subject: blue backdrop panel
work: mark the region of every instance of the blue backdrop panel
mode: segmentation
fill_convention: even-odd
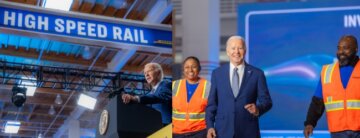
[[[251,4],[239,5],[238,10],[238,31],[241,36],[244,36],[248,47],[247,56],[247,61],[265,71],[274,106],[271,111],[261,118],[261,130],[267,130],[262,132],[262,137],[282,136],[287,137],[296,136],[302,136],[303,123],[306,117],[307,110],[319,79],[322,65],[332,63],[336,58],[337,43],[341,36],[347,34],[351,34],[360,39],[360,1],[332,1],[322,2],[296,2]],[[322,118],[318,123],[316,130],[321,130],[315,137],[330,137],[326,134],[327,128],[325,113]],[[266,131],[268,130],[277,130],[275,131]]]

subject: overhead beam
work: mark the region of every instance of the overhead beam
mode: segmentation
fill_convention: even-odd
[[[37,96],[39,97],[27,97],[25,104],[30,104],[45,105],[49,106],[54,104],[54,99],[45,97]],[[11,91],[6,92],[2,91],[0,94],[0,101],[5,102],[12,103],[11,100]],[[74,97],[75,98],[72,98],[68,106],[67,104],[66,107],[75,108],[76,106],[76,100],[78,100]]]
[[[108,0],[102,0],[100,1],[96,1],[94,6],[91,12],[91,13],[100,15],[103,14],[103,13],[105,9],[105,7],[107,7],[110,1]]]
[[[72,10],[70,11],[78,11],[80,7],[80,5],[81,5],[83,0],[73,0],[73,2],[70,9]]]
[[[55,115],[51,115],[46,113],[37,113],[25,112],[21,112],[7,111],[3,111],[3,113],[11,114],[15,114],[16,116],[16,114],[27,115],[33,114],[35,116],[52,117],[56,116]],[[69,116],[65,114],[64,114],[63,115],[59,115],[60,118],[65,118]],[[31,120],[27,118],[26,120],[28,121]]]
[[[127,19],[129,17],[127,17],[130,13],[130,11],[131,13],[133,9],[136,4],[137,6],[138,0],[134,0],[133,4],[132,2],[131,5],[127,10],[127,11],[124,16],[123,19]]]
[[[32,105],[29,113],[28,114],[27,120],[28,122],[31,118],[33,112],[36,107],[36,104]]]
[[[171,13],[172,9],[172,4],[168,4],[167,0],[157,0],[157,1],[150,11],[144,19],[145,22],[154,23],[160,24],[163,20],[167,16]]]
[[[52,121],[53,117],[35,117],[37,118],[33,118],[27,123],[35,122],[39,122],[41,124],[50,124],[45,122],[49,122]],[[15,120],[13,119],[17,116],[12,114],[8,114],[4,116],[2,120],[13,121]],[[60,124],[64,123],[64,119],[63,118],[59,118],[54,124]],[[26,119],[21,117],[20,116],[17,120],[17,121],[26,122]],[[51,126],[54,127],[55,127],[55,125]]]
[[[98,85],[99,82],[110,81],[117,81],[120,80],[115,77],[120,74],[117,72],[105,72],[101,71],[87,70],[71,68],[53,67],[33,65],[27,64],[16,63],[6,62],[0,62],[0,71],[6,72],[0,76],[0,81],[7,85],[17,85],[18,80],[25,81],[30,81],[34,82],[34,85],[28,84],[35,87],[35,81],[36,80],[30,80],[27,78],[21,78],[17,76],[28,76],[31,74],[36,74],[37,83],[36,87],[47,88],[59,89],[70,90],[78,90],[79,85],[88,89],[95,88],[106,88],[101,91],[97,91],[91,90],[94,92],[103,92],[103,91],[107,92],[118,87],[113,83]],[[92,64],[89,67],[89,68],[96,63],[95,59]],[[125,76],[123,75],[120,77],[125,77],[131,75],[131,74]]]
[[[0,136],[5,137],[9,137],[7,138],[14,137],[29,138],[33,138],[34,135],[35,137],[36,133],[34,132],[20,132],[17,134],[12,134],[0,132]]]
[[[65,95],[69,95],[69,92],[67,92],[61,89],[57,89],[43,88],[36,88],[35,93],[36,94],[51,94],[58,95],[56,94]],[[11,91],[11,90],[13,87],[13,85],[4,85],[0,84],[0,90],[6,90]]]
[[[172,16],[176,14],[173,12],[172,11],[169,15],[164,18],[161,22],[163,24],[170,24],[170,25],[174,23],[172,21],[174,16]],[[173,41],[175,38],[175,34],[173,37]],[[173,43],[174,45],[174,40]]]
[[[35,5],[36,5],[38,0],[26,0],[26,4]]]
[[[39,127],[31,126],[27,126],[21,125],[19,131],[35,131],[35,132],[40,130],[41,129],[46,129],[43,127]],[[53,132],[56,132],[57,128],[53,128],[49,131]],[[0,128],[0,130],[5,129],[4,125],[1,125]]]
[[[123,71],[128,71],[132,73],[138,73],[143,71],[144,67],[144,65],[137,66],[127,65],[123,68]],[[171,68],[163,67],[163,73],[168,76],[171,76],[172,74]]]
[[[45,120],[41,121],[41,118],[39,122],[39,119],[27,121],[25,120],[20,119],[17,121],[21,122],[22,125],[29,126],[37,126],[37,127],[39,126],[48,128],[50,124],[50,123]],[[80,123],[82,128],[89,128],[82,124],[89,124],[89,123],[97,125],[95,124],[97,124],[96,120],[89,120],[79,119]],[[63,120],[59,120],[55,122],[50,129],[55,128],[60,128],[64,121]],[[14,119],[8,118],[3,118],[5,119],[0,119],[0,124],[5,124],[8,121],[14,121]],[[45,130],[44,128],[43,130]],[[0,125],[1,126],[3,125]]]
[[[20,122],[21,122],[22,125],[27,126],[39,126],[46,127],[46,128],[51,124],[43,121],[39,122],[33,121],[17,120]],[[15,121],[12,119],[1,119],[0,122],[0,124],[4,124],[8,121]],[[57,128],[61,126],[62,124],[62,122],[58,121],[60,122],[58,122],[53,125],[53,127]],[[0,125],[3,126],[5,125]]]
[[[81,4],[80,8],[80,12],[86,13],[90,13],[92,10],[95,4],[95,0],[86,0]]]
[[[77,64],[85,66],[90,66],[93,60],[94,59],[87,60],[80,57],[82,56],[76,57],[75,56],[75,55],[66,56],[65,52],[58,55],[57,56],[56,52],[50,52],[47,54],[44,53],[43,57],[42,55],[42,60],[50,61],[54,62],[58,62],[72,64]],[[15,46],[9,45],[8,44],[8,48],[1,48],[0,50],[0,54],[19,57],[30,58],[34,60],[37,60],[39,55],[39,52],[36,52],[36,49],[30,48],[29,50],[25,50],[27,49],[23,47],[19,47],[17,50]],[[99,62],[95,63],[96,68],[97,67],[104,68],[108,67],[106,65],[107,63],[103,61],[100,60]],[[103,54],[104,57],[99,58],[102,59],[106,56],[104,55]]]

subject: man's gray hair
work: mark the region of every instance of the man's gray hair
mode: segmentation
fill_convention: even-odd
[[[149,62],[151,63],[147,63],[145,66],[145,67],[148,66],[152,66],[156,71],[160,72],[160,75],[157,77],[159,77],[159,81],[162,81],[164,76],[163,71],[163,70],[160,64],[153,62]]]
[[[242,41],[244,45],[244,49],[246,50],[246,48],[245,39],[241,36],[234,35],[234,36],[229,37],[226,43],[226,49],[228,47],[230,40],[237,39],[242,40]]]

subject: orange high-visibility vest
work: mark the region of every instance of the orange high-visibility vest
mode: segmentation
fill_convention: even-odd
[[[206,129],[205,114],[205,109],[207,105],[207,99],[209,94],[210,88],[210,82],[204,79],[200,79],[197,87],[189,102],[187,102],[187,98],[186,81],[185,79],[181,79],[173,82],[172,93],[173,91],[172,102],[172,106],[173,110],[172,115],[173,133],[177,134],[181,134],[185,133],[198,131],[201,130]]]
[[[337,132],[346,130],[359,131],[360,129],[360,66],[358,62],[355,67],[352,73],[347,86],[345,90],[343,86],[341,80],[339,66],[338,62],[323,66],[321,74],[321,79],[323,92],[323,98],[325,106],[328,123],[329,131],[332,132]]]

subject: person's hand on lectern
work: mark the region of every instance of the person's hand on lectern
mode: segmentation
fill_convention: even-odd
[[[131,102],[132,101],[136,101],[136,100],[135,96],[133,96],[129,94],[122,94],[122,97],[123,103],[127,104]]]

